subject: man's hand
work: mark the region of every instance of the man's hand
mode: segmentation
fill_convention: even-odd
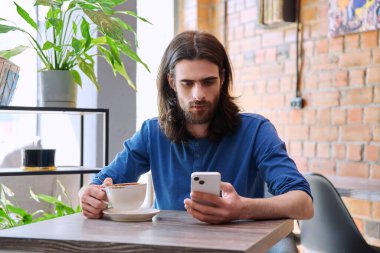
[[[90,185],[86,187],[80,196],[80,202],[82,210],[83,215],[87,217],[88,218],[101,218],[102,216],[102,211],[107,208],[107,198],[106,194],[104,190],[104,186],[108,186],[113,184],[111,183],[113,183],[111,178],[106,178],[103,183],[102,185]]]
[[[300,190],[295,190],[279,195],[268,198],[247,198],[239,196],[231,184],[222,182],[221,185],[222,197],[199,192],[191,192],[191,199],[184,199],[185,207],[190,214],[198,220],[213,224],[218,224],[240,219],[273,219],[280,218],[303,219],[309,219],[313,217],[314,210],[311,197],[305,192]],[[210,203],[214,206],[209,206],[198,203],[202,201]]]
[[[217,224],[229,222],[234,220],[241,219],[245,204],[242,197],[238,195],[234,188],[230,183],[221,182],[222,197],[217,196],[210,194],[199,192],[190,192],[191,199],[185,199],[184,202],[187,212],[191,214],[195,218],[201,221],[213,224]],[[201,201],[211,203],[212,206],[208,205],[200,204]]]

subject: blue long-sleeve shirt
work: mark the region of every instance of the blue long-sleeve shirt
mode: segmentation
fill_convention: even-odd
[[[282,194],[292,190],[303,190],[311,196],[309,184],[299,172],[294,162],[288,155],[283,141],[279,138],[273,125],[264,117],[254,114],[240,114],[241,124],[233,134],[225,136],[220,142],[212,142],[207,139],[190,139],[187,144],[182,143],[178,144],[170,141],[161,130],[157,119],[146,120],[139,131],[135,133],[133,137],[124,142],[124,148],[109,165],[102,169],[93,180],[92,183],[99,184],[107,177],[111,177],[115,183],[130,182],[137,181],[140,175],[151,170],[155,194],[155,207],[162,210],[184,210],[183,200],[189,197],[190,191],[190,177],[192,172],[199,171],[220,171],[222,181],[231,183],[239,195],[252,198],[262,198],[264,194],[264,184],[267,183],[269,192],[274,195]]]

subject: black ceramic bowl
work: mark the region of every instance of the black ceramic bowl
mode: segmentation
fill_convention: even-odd
[[[28,170],[54,170],[56,169],[55,164],[55,149],[24,149],[22,152],[22,163],[23,169]]]

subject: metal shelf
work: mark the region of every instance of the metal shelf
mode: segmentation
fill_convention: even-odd
[[[38,113],[42,114],[46,113],[57,114],[61,113],[64,114],[76,114],[80,115],[91,114],[101,114],[105,113],[107,114],[109,113],[109,109],[99,108],[75,108],[53,107],[40,107],[8,106],[0,106],[0,110],[4,112],[11,113],[17,113],[15,112],[24,113]]]
[[[96,173],[100,171],[100,168],[92,168],[69,166],[60,166],[55,170],[48,171],[48,170],[44,171],[40,170],[41,171],[30,171],[24,170],[21,168],[1,168],[0,171],[0,176],[12,176],[33,175],[42,175],[63,174],[89,174]]]
[[[76,108],[54,107],[41,107],[7,106],[0,106],[0,113],[19,114],[19,113],[26,114],[63,114],[76,115],[80,116],[80,164],[79,168],[71,167],[71,169],[62,169],[65,167],[61,167],[54,171],[24,171],[21,169],[11,169],[7,172],[10,169],[5,170],[1,169],[0,171],[0,175],[4,176],[31,175],[37,175],[60,174],[80,174],[81,176],[80,181],[81,179],[80,185],[83,186],[83,174],[90,173],[95,173],[99,171],[99,169],[83,169],[84,139],[83,135],[84,131],[84,117],[87,115],[103,115],[103,137],[104,149],[103,156],[104,165],[108,165],[109,133],[109,109],[99,108]]]

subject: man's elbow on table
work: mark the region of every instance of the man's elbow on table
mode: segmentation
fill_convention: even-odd
[[[301,216],[296,218],[298,219],[305,219],[305,220],[313,218],[314,214],[314,208],[312,198],[307,193],[302,191],[298,191],[301,195],[302,193],[302,202],[303,204],[299,210],[301,210],[301,213],[298,214]]]

